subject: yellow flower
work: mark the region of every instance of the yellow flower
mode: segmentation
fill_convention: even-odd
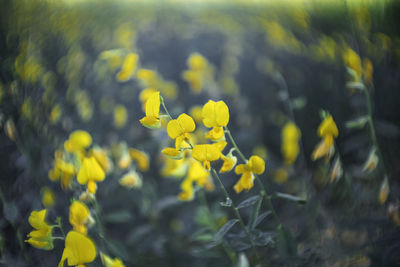
[[[118,72],[116,77],[119,82],[124,82],[129,80],[133,75],[137,67],[138,58],[139,58],[137,54],[135,53],[129,53],[124,60],[122,67],[122,69]]]
[[[355,51],[350,48],[347,48],[343,54],[343,60],[346,66],[353,70],[356,74],[358,78],[360,78],[362,73],[362,69],[361,60],[359,56]]]
[[[121,178],[119,180],[119,184],[129,189],[136,188],[140,188],[142,185],[142,180],[137,172],[133,171],[130,171]]]
[[[281,136],[282,142],[281,151],[282,153],[284,158],[285,164],[289,165],[293,164],[296,160],[299,152],[299,146],[298,142],[300,137],[301,137],[301,133],[299,129],[294,123],[290,122],[289,122],[284,125]]]
[[[49,226],[45,220],[47,211],[48,210],[44,209],[40,211],[32,211],[28,219],[31,226],[37,230],[31,231],[28,235],[29,239],[25,241],[35,247],[40,249],[49,250],[53,249],[53,243],[52,230],[51,226]]]
[[[54,206],[55,202],[56,202],[55,198],[55,194],[54,193],[50,188],[44,187],[42,193],[42,201],[43,205],[47,208]]]
[[[62,114],[62,110],[59,104],[55,104],[50,113],[49,119],[50,119],[51,124],[56,124],[59,120],[60,119]]]
[[[143,172],[148,170],[150,162],[149,161],[149,156],[145,152],[138,150],[134,148],[130,148],[129,150],[129,154],[132,159],[133,160],[137,162],[137,167],[138,165],[139,170]]]
[[[370,152],[368,158],[363,167],[363,171],[373,172],[372,171],[377,167],[379,160],[378,156],[376,154],[376,148],[372,148]]]
[[[125,266],[122,261],[118,258],[111,259],[110,257],[102,253],[100,253],[101,260],[104,266],[107,267],[125,267]]]
[[[206,69],[207,65],[207,61],[201,54],[197,53],[192,53],[188,59],[187,65],[188,63],[189,68],[195,71],[202,71]]]
[[[387,177],[385,177],[382,183],[379,191],[378,200],[380,204],[384,204],[386,201],[388,197],[390,190],[389,183]]]
[[[370,60],[367,58],[366,57],[363,61],[363,75],[365,82],[370,83],[372,83],[373,79],[373,66],[371,60]]]
[[[203,122],[206,127],[213,127],[213,129],[206,134],[206,138],[216,141],[222,139],[224,136],[224,132],[222,127],[227,126],[229,119],[229,110],[225,102],[221,101],[215,102],[210,100],[202,107],[202,114]]]
[[[168,158],[176,160],[179,160],[183,158],[183,154],[181,150],[175,148],[167,147],[162,150],[161,153],[168,157]]]
[[[74,153],[78,153],[90,146],[92,142],[92,138],[90,134],[88,132],[81,130],[76,130],[70,134],[69,139],[65,142],[64,143],[64,148],[67,152]]]
[[[240,174],[242,175],[238,182],[235,184],[234,189],[236,193],[240,193],[243,189],[247,191],[251,189],[253,187],[254,183],[254,174],[252,173],[258,174],[262,174],[265,170],[265,163],[263,159],[258,156],[251,156],[247,164],[240,164],[235,168],[235,172],[236,174]]]
[[[153,71],[148,69],[139,69],[136,74],[137,79],[146,87],[150,86],[151,85],[155,83],[153,82],[157,79],[157,75],[156,72]]]
[[[190,116],[194,119],[196,123],[201,123],[202,121],[202,107],[196,105],[191,108],[189,112]]]
[[[104,171],[94,157],[85,157],[83,160],[81,167],[78,173],[77,179],[80,185],[81,184],[87,184],[88,190],[90,193],[95,194],[97,189],[97,187],[96,182],[100,182],[104,180],[105,178],[105,173]]]
[[[64,160],[60,158],[56,158],[54,162],[54,167],[53,169],[49,171],[48,176],[49,174],[49,179],[53,181],[57,181],[61,179],[61,186],[63,189],[70,188],[70,185],[73,178],[76,172],[75,167],[73,164],[65,162]]]
[[[204,168],[208,171],[212,168],[211,167],[210,162],[218,160],[221,157],[222,153],[221,153],[227,143],[223,141],[218,143],[210,144],[206,144],[196,145],[193,147],[192,154],[193,158],[203,163]]]
[[[67,235],[65,241],[65,247],[63,251],[62,257],[59,263],[58,267],[64,267],[64,261],[67,260],[68,266],[84,266],[84,264],[92,262],[96,257],[97,252],[96,251],[96,247],[93,241],[85,235],[75,231],[70,231]]]
[[[221,159],[223,160],[223,164],[219,172],[222,173],[228,172],[231,171],[236,164],[237,162],[237,157],[233,156],[232,153],[228,153],[230,154],[226,155],[227,156],[221,155]]]
[[[146,127],[154,129],[155,128],[160,128],[161,125],[160,120],[159,112],[160,108],[160,93],[157,91],[150,96],[146,102],[145,109],[146,116],[140,120],[141,124],[145,126]]]
[[[89,156],[93,156],[97,161],[106,173],[109,172],[112,167],[112,163],[110,159],[109,159],[105,150],[99,147],[93,147],[89,152]]]
[[[76,231],[86,235],[87,234],[87,230],[86,226],[88,222],[90,215],[90,214],[89,210],[85,204],[79,201],[75,201],[70,205],[69,220],[70,223],[73,227],[74,231]]]
[[[188,201],[193,200],[194,196],[194,194],[193,181],[190,179],[186,179],[182,182],[181,187],[182,192],[178,195],[178,199],[182,201]]]
[[[182,158],[177,160],[169,158],[166,158],[164,166],[161,171],[161,175],[165,177],[183,177],[186,172],[188,166],[187,161],[187,160]]]
[[[187,176],[185,179],[189,179],[195,182],[199,187],[203,187],[206,185],[210,178],[210,174],[204,169],[200,162],[191,160],[190,163]]]
[[[127,109],[122,105],[117,105],[114,110],[114,126],[117,128],[123,128],[126,124],[128,116]]]
[[[317,146],[314,150],[312,154],[312,160],[316,160],[324,156],[326,156],[328,160],[332,155],[334,151],[334,140],[338,135],[338,129],[331,115],[328,115],[321,123],[318,128],[318,134],[322,139],[322,140]]]
[[[167,132],[169,136],[171,139],[175,139],[175,145],[176,149],[180,149],[182,145],[185,141],[188,141],[190,137],[189,133],[193,132],[194,131],[196,126],[195,125],[194,120],[188,115],[184,113],[183,113],[176,119],[170,120],[167,125]]]
[[[119,158],[117,163],[118,167],[122,169],[126,169],[130,167],[132,160],[129,154],[130,153],[124,152],[123,153]]]

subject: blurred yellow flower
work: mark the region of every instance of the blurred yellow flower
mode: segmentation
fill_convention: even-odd
[[[137,164],[138,167],[140,171],[144,172],[148,170],[150,165],[149,158],[148,154],[142,151],[138,150],[134,148],[130,148],[129,150],[129,154],[132,160],[134,160]]]
[[[190,116],[193,118],[196,123],[201,123],[202,121],[202,107],[198,105],[194,105],[196,106],[192,106],[189,112]]]
[[[58,267],[63,267],[66,259],[68,266],[80,266],[78,267],[84,266],[84,264],[92,262],[96,257],[97,253],[95,243],[89,238],[83,234],[75,231],[70,231],[67,235],[65,241],[65,247],[63,251],[62,257],[59,263]]]
[[[332,156],[334,149],[334,140],[338,135],[338,129],[331,115],[328,115],[321,123],[318,128],[318,134],[322,139],[322,140],[317,146],[314,150],[311,157],[314,161],[324,156],[328,159]]]
[[[125,126],[127,121],[128,115],[127,109],[122,105],[116,105],[114,111],[114,126],[119,129],[124,127]]]
[[[160,118],[159,114],[160,106],[160,93],[157,91],[150,96],[146,102],[145,109],[146,116],[140,120],[141,124],[145,126],[146,127],[154,129],[155,128],[160,128],[161,124],[160,123]]]
[[[42,190],[42,201],[43,205],[47,208],[53,207],[56,201],[56,198],[54,193],[50,188],[44,187]]]
[[[136,70],[139,57],[136,53],[130,53],[125,57],[121,70],[118,72],[116,77],[119,82],[124,82],[129,80],[134,74],[135,70]]]
[[[102,253],[100,253],[101,260],[104,266],[107,267],[125,267],[125,266],[122,261],[118,258],[111,259],[110,257]]]
[[[54,105],[50,113],[49,119],[51,124],[56,124],[59,120],[60,119],[62,114],[62,110],[59,104],[55,104],[57,105]]]
[[[249,190],[253,187],[254,183],[254,174],[252,173],[258,174],[262,174],[265,170],[265,163],[263,159],[258,156],[251,156],[247,164],[239,164],[235,169],[235,173],[237,174],[241,174],[241,177],[237,183],[235,184],[234,189],[236,193],[240,193],[243,189],[247,191]]]
[[[227,126],[229,119],[229,110],[227,106],[224,101],[220,101],[216,102],[210,100],[202,107],[202,116],[204,125],[209,128],[213,126],[213,129],[206,133],[206,138],[215,141],[220,140],[224,138],[224,131],[222,127]]]
[[[387,177],[385,177],[381,184],[378,197],[378,200],[380,204],[384,204],[386,201],[388,197],[390,190],[389,183]]]
[[[292,122],[287,122],[284,126],[282,130],[281,139],[282,140],[281,151],[283,155],[285,164],[289,165],[293,164],[296,160],[299,152],[299,146],[298,142],[301,135],[300,129]]]
[[[183,79],[188,82],[190,87],[193,92],[198,93],[203,89],[204,83],[207,78],[207,76],[210,72],[207,60],[200,54],[198,53],[192,53],[189,57],[187,63],[189,70],[184,71],[182,74]]]
[[[132,170],[127,173],[121,178],[119,180],[119,184],[129,189],[136,188],[140,188],[142,185],[142,180],[138,173],[137,172]]]
[[[30,232],[28,235],[29,239],[24,241],[35,247],[40,249],[49,250],[53,249],[53,244],[52,229],[50,225],[48,225],[45,219],[47,212],[46,208],[40,211],[32,211],[28,219],[30,224],[35,230]]]
[[[178,199],[182,201],[188,201],[193,200],[194,196],[194,194],[193,181],[189,179],[185,179],[181,184],[181,188],[182,192],[178,195]]]
[[[82,184],[87,184],[88,190],[89,193],[95,194],[97,189],[97,187],[96,182],[100,182],[104,180],[105,178],[105,172],[94,157],[85,157],[83,160],[82,164],[77,176],[78,183],[84,185]]]
[[[166,158],[164,166],[161,171],[161,175],[164,177],[183,177],[188,167],[187,160],[182,158],[183,159],[177,159],[177,160],[170,158]]]
[[[362,73],[362,69],[361,60],[359,56],[353,49],[349,48],[347,48],[343,53],[343,60],[346,66],[354,71],[357,76],[358,79],[361,78]]]
[[[81,130],[75,130],[75,131],[71,133],[68,140],[64,142],[64,148],[67,152],[74,153],[78,153],[87,148],[91,145],[92,141],[92,137],[91,136],[88,132]]]
[[[221,173],[223,173],[231,171],[236,164],[237,162],[237,157],[232,155],[232,153],[230,153],[227,155],[226,156],[222,154],[221,157],[222,161],[223,159],[223,164],[220,170],[218,171]]]
[[[94,157],[101,166],[106,173],[107,173],[111,170],[112,166],[112,163],[110,159],[108,158],[107,153],[105,150],[99,147],[94,147],[89,151],[88,155]]]
[[[87,234],[87,230],[86,226],[88,222],[90,215],[90,214],[89,210],[85,204],[79,201],[75,201],[70,205],[69,212],[69,221],[72,226],[73,226],[73,230],[81,233],[86,235]]]
[[[142,108],[144,112],[145,110],[145,105],[150,96],[154,93],[158,91],[157,90],[153,88],[146,88],[142,90],[139,95],[139,98],[142,104]]]

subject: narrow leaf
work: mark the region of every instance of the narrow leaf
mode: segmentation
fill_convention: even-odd
[[[213,240],[217,242],[220,241],[223,237],[238,221],[238,219],[231,219],[224,225],[223,225],[215,235]]]
[[[280,193],[278,192],[274,194],[276,197],[292,201],[296,202],[300,204],[306,204],[307,202],[307,200],[303,198],[299,197],[284,193]]]
[[[238,209],[250,206],[257,202],[260,198],[260,196],[258,195],[251,197],[247,199],[240,203],[237,207]]]
[[[253,207],[252,210],[250,217],[249,223],[248,224],[250,228],[250,229],[254,229],[256,220],[258,218],[261,206],[263,200],[264,199],[260,198]]]
[[[255,220],[253,224],[253,228],[254,228],[259,224],[260,224],[262,220],[264,220],[267,216],[271,214],[271,212],[270,211],[266,211],[266,212],[260,214]]]
[[[245,254],[246,253],[240,253],[239,256],[238,260],[237,267],[250,267],[249,261],[248,260]]]
[[[368,116],[363,116],[354,120],[348,121],[347,121],[345,125],[346,125],[346,128],[351,129],[356,128],[354,129],[359,129],[363,128],[368,121]]]

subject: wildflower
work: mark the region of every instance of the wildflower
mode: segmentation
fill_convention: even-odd
[[[92,139],[89,133],[85,131],[81,130],[75,130],[75,131],[71,133],[68,140],[64,142],[64,148],[67,152],[74,153],[78,153],[90,146],[92,142]]]
[[[189,84],[192,91],[196,93],[199,93],[202,89],[204,85],[204,80],[205,80],[207,76],[209,71],[208,70],[209,68],[207,60],[201,55],[198,53],[194,53],[189,56],[187,63],[189,70],[184,71],[182,74],[183,79],[187,81]]]
[[[146,116],[140,120],[141,124],[145,126],[146,127],[154,129],[155,128],[160,128],[161,124],[160,123],[159,109],[160,111],[160,95],[158,91],[154,93],[153,93],[146,102],[145,109]]]
[[[42,191],[42,201],[43,205],[47,208],[53,207],[56,201],[55,199],[55,195],[54,193],[50,188],[44,187]]]
[[[65,161],[61,158],[56,158],[54,162],[54,166],[52,170],[49,171],[48,175],[50,180],[53,181],[57,181],[61,179],[61,186],[63,189],[70,188],[71,182],[76,172],[75,167],[74,165]]]
[[[63,267],[66,259],[68,266],[84,266],[84,264],[92,262],[96,257],[97,252],[96,251],[96,247],[94,242],[88,237],[81,233],[74,231],[70,231],[67,235],[65,241],[65,247],[63,251],[62,257],[59,263],[58,267]]]
[[[86,235],[87,234],[87,230],[86,226],[89,220],[90,214],[89,210],[85,204],[79,201],[75,201],[70,205],[69,220],[70,223],[73,227],[74,231],[76,231]]]
[[[179,159],[175,160],[171,158],[166,158],[166,160],[164,166],[161,171],[161,175],[165,177],[181,177],[185,174],[188,167],[187,160],[182,158],[183,159]]]
[[[338,129],[331,115],[330,115],[325,118],[319,126],[318,131],[318,135],[322,138],[324,138],[322,140],[317,146],[314,150],[312,154],[312,160],[316,160],[324,156],[326,156],[328,160],[329,159],[333,153],[334,147],[334,140],[338,135]]]
[[[136,74],[136,78],[146,87],[151,87],[151,85],[154,85],[155,81],[156,79],[157,81],[157,74],[155,71],[147,69],[139,69]]]
[[[282,142],[281,151],[283,155],[285,164],[289,165],[293,164],[296,160],[299,152],[299,146],[298,144],[300,136],[301,138],[301,133],[298,127],[292,122],[287,122],[284,126],[282,130],[281,138]]]
[[[334,162],[330,175],[330,183],[332,183],[337,179],[341,178],[343,171],[340,159],[338,156]]]
[[[196,105],[191,108],[189,112],[190,116],[194,119],[196,123],[198,123],[202,122],[202,107]]]
[[[136,161],[139,170],[143,172],[148,170],[150,162],[149,161],[149,156],[145,152],[138,150],[134,148],[130,148],[129,150],[129,154],[132,160]]]
[[[109,159],[105,150],[99,147],[94,147],[89,151],[88,155],[94,157],[98,163],[99,163],[103,170],[107,173],[111,170],[112,166],[112,163],[110,159]]]
[[[193,147],[192,154],[193,158],[203,163],[204,168],[208,171],[212,168],[211,167],[210,162],[218,160],[221,156],[222,155],[221,151],[223,150],[227,143],[223,141],[220,142],[212,144],[206,144],[196,145]]]
[[[190,136],[189,133],[190,133],[194,131],[196,126],[195,125],[194,120],[188,115],[184,113],[177,118],[178,119],[171,120],[168,122],[167,129],[168,134],[171,139],[175,139],[175,145],[176,149],[180,149],[183,143],[189,140]]]
[[[182,192],[178,195],[178,199],[182,201],[189,201],[193,199],[194,197],[194,191],[193,184],[193,180],[189,179],[186,179],[182,182],[181,187]]]
[[[231,150],[226,156],[222,154],[221,157],[222,161],[223,159],[223,164],[219,172],[222,173],[228,172],[231,171],[236,164],[237,162],[237,157],[233,156],[232,154],[233,150]]]
[[[129,80],[133,75],[136,69],[139,56],[135,53],[129,53],[125,58],[123,63],[122,68],[117,74],[117,80],[120,82],[124,82]]]
[[[132,160],[128,152],[124,151],[120,157],[119,158],[117,163],[118,167],[122,169],[126,169],[130,167]]]
[[[105,172],[104,171],[94,157],[85,157],[83,160],[81,167],[77,176],[77,181],[78,179],[79,184],[87,184],[88,192],[95,194],[97,189],[97,187],[96,182],[100,182],[104,180],[105,176]]]
[[[213,129],[206,133],[206,138],[215,141],[219,140],[224,138],[224,132],[222,127],[226,126],[229,121],[229,110],[225,102],[221,101],[216,102],[209,100],[203,107],[202,112],[202,116],[204,125],[209,128],[213,126]]]
[[[59,120],[60,119],[62,114],[62,110],[59,104],[55,104],[50,113],[49,119],[50,119],[51,124],[56,124]]]
[[[238,182],[235,184],[234,189],[236,193],[240,193],[243,189],[247,191],[251,189],[253,187],[254,183],[254,173],[257,174],[262,174],[265,170],[265,163],[263,159],[258,156],[251,156],[247,164],[240,164],[235,168],[235,172],[236,174],[240,174],[242,175]]]
[[[364,81],[368,83],[372,83],[373,77],[373,66],[371,60],[370,60],[367,58],[366,57],[363,61],[363,75]]]
[[[52,229],[50,225],[48,225],[45,219],[47,213],[47,209],[44,209],[40,211],[32,211],[28,219],[30,224],[35,230],[30,232],[28,235],[29,239],[25,241],[35,247],[40,249],[49,250],[53,249],[53,244]]]
[[[190,163],[187,176],[185,179],[189,179],[195,182],[200,187],[204,187],[207,183],[210,178],[210,174],[204,169],[200,162],[191,160]]]
[[[350,48],[348,48],[344,51],[343,56],[343,60],[346,66],[355,72],[357,79],[361,78],[362,73],[362,69],[361,60],[359,56],[355,51]]]
[[[122,261],[118,258],[111,259],[110,257],[102,253],[100,253],[101,260],[104,266],[107,267],[125,267],[125,266]]]
[[[162,149],[161,153],[172,159],[178,160],[183,158],[183,154],[181,150],[179,149],[169,147]]]
[[[126,173],[123,177],[119,179],[119,184],[129,189],[136,188],[140,188],[142,185],[142,180],[137,172],[133,171],[129,171],[131,172]]]
[[[124,127],[126,124],[128,115],[127,113],[127,109],[122,105],[117,105],[114,110],[114,126],[119,129]]]

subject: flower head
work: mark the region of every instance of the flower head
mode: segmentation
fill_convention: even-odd
[[[149,168],[149,164],[150,164],[149,160],[149,156],[144,152],[134,148],[130,148],[129,150],[129,154],[132,160],[136,161],[138,167],[140,171],[147,171]]]
[[[296,160],[299,152],[299,146],[298,142],[301,135],[300,129],[293,123],[289,122],[284,125],[281,136],[282,142],[281,151],[282,153],[284,158],[285,164],[289,165],[293,164]]]
[[[154,129],[155,128],[160,128],[160,125],[161,126],[159,113],[160,109],[160,94],[158,91],[154,93],[147,99],[145,106],[145,110],[146,116],[140,120],[141,124],[145,126],[146,127]]]
[[[136,188],[140,188],[142,185],[142,180],[138,173],[134,171],[129,171],[131,172],[126,173],[123,177],[119,179],[119,184],[129,189]]]
[[[139,56],[135,53],[129,53],[125,58],[121,69],[117,74],[117,80],[120,82],[124,82],[129,80],[133,75],[136,69]]]
[[[30,224],[35,230],[30,232],[28,235],[29,239],[25,241],[35,247],[40,249],[49,250],[53,249],[53,245],[52,228],[45,220],[46,215],[48,210],[44,209],[40,211],[32,211],[28,219]]]
[[[239,193],[244,190],[248,191],[249,190],[253,187],[254,183],[254,173],[257,174],[262,174],[265,170],[265,163],[263,159],[258,156],[251,156],[247,164],[239,164],[235,169],[235,173],[237,174],[241,174],[241,177],[237,183],[235,184],[234,188],[237,193]]]
[[[202,114],[203,122],[206,127],[210,127],[214,128],[206,134],[206,138],[216,141],[222,139],[224,136],[224,132],[222,127],[227,126],[229,119],[229,110],[227,106],[224,101],[220,101],[216,102],[210,100],[202,107]]]
[[[327,115],[321,123],[318,128],[318,134],[322,139],[322,140],[317,146],[314,150],[312,154],[312,160],[316,160],[324,156],[326,156],[328,160],[332,155],[334,151],[334,140],[338,135],[338,129],[331,115]]]
[[[116,258],[112,259],[112,258],[102,253],[100,253],[101,260],[105,267],[125,267],[125,266],[122,261],[118,258]]]
[[[105,178],[105,173],[101,166],[99,164],[94,157],[85,157],[83,160],[81,167],[78,173],[77,178],[79,184],[87,184],[88,188],[88,191],[93,194],[97,193],[96,192],[97,187],[96,182],[100,182],[104,180]]]
[[[168,122],[167,129],[168,134],[171,139],[175,139],[175,148],[180,149],[182,144],[186,141],[190,139],[190,135],[188,134],[194,131],[196,126],[195,125],[193,118],[188,115],[184,113],[177,118],[178,119],[171,120]]]
[[[69,220],[70,224],[72,225],[74,230],[83,234],[87,234],[87,230],[86,226],[88,222],[90,215],[90,214],[89,210],[85,204],[79,201],[75,201],[70,205]]]
[[[224,141],[222,141],[217,143],[211,144],[204,144],[196,145],[193,147],[192,154],[193,158],[203,163],[204,168],[209,171],[211,168],[210,162],[218,160],[221,156],[222,155],[221,151],[223,150],[227,143]]]

